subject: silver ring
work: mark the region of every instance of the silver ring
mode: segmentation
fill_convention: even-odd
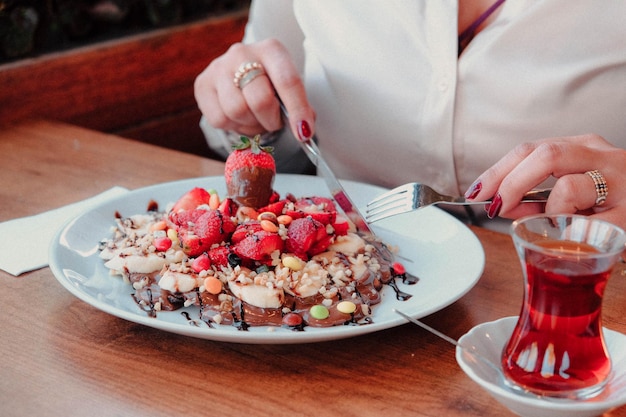
[[[257,62],[243,62],[239,67],[237,71],[235,72],[233,80],[235,87],[241,89],[251,82],[257,77],[261,75],[265,74],[265,70],[261,64]]]
[[[589,175],[593,181],[595,186],[596,195],[597,197],[595,202],[595,206],[600,206],[604,204],[606,200],[608,193],[608,188],[607,183],[603,175],[597,170],[593,170],[585,172],[585,174]]]

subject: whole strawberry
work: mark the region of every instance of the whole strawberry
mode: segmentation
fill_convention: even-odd
[[[276,172],[275,161],[271,153],[273,149],[269,147],[262,147],[259,142],[261,137],[258,135],[253,138],[241,136],[241,143],[233,146],[233,150],[226,160],[224,173],[229,197],[242,205],[257,208],[262,207],[268,204],[273,193],[273,183]]]

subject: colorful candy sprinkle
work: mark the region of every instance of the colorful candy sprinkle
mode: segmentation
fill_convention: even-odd
[[[398,262],[394,262],[392,265],[393,272],[397,275],[402,275],[406,273],[405,266]]]
[[[320,320],[326,319],[329,315],[330,314],[328,309],[325,306],[317,304],[319,305],[312,306],[310,309],[310,313],[313,318]]]
[[[341,302],[337,304],[337,310],[342,313],[349,314],[353,314],[356,310],[356,304],[350,301],[341,301]]]
[[[205,270],[208,270],[211,266],[211,262],[207,254],[202,254],[194,259],[191,266],[193,270],[197,273],[199,273]]]
[[[204,283],[205,290],[211,294],[217,295],[218,294],[222,291],[222,285],[221,281],[217,278],[213,276],[208,276],[210,277],[205,278]]]
[[[284,315],[282,321],[284,325],[291,327],[296,327],[301,325],[303,321],[302,317],[300,315],[296,313],[291,312]]]
[[[172,241],[170,238],[166,237],[158,237],[154,239],[153,243],[157,251],[167,251],[172,245]]]

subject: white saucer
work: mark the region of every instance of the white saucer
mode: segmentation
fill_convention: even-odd
[[[585,417],[598,416],[613,408],[626,404],[626,336],[618,332],[603,328],[605,339],[612,361],[613,375],[600,395],[588,400],[548,400],[521,395],[504,386],[496,371],[480,361],[472,361],[459,347],[456,351],[456,358],[459,365],[468,376],[486,390],[498,401],[515,413],[521,416],[536,417]],[[477,353],[499,365],[501,353],[504,345],[510,336],[518,317],[507,317],[494,321],[481,324],[475,327],[459,339],[459,343],[467,347],[474,347]]]

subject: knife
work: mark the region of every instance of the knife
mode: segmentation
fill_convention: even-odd
[[[305,140],[299,140],[297,139],[305,153],[310,160],[318,168],[318,173],[324,180],[333,198],[347,216],[355,225],[358,231],[368,234],[373,235],[373,233],[369,227],[365,219],[348,195],[326,162],[316,144],[315,134],[312,138]],[[277,96],[280,106],[281,112],[287,123],[289,119],[288,113],[281,99]]]

